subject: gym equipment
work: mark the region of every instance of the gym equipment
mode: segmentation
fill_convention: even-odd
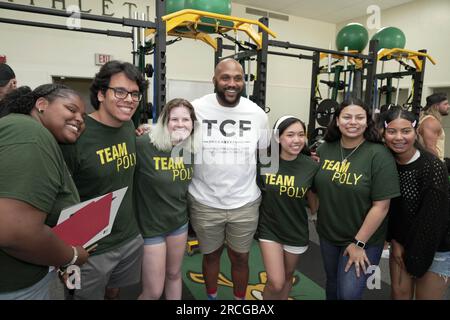
[[[335,111],[339,105],[335,100],[329,99],[325,99],[321,101],[316,110],[316,121],[317,121],[319,125],[326,127],[330,122]]]
[[[312,151],[314,151],[324,142],[323,137],[325,136],[326,132],[327,129],[324,127],[318,127],[312,132],[310,142],[312,143],[309,145],[309,149]]]
[[[367,45],[369,36],[367,31],[364,26],[358,23],[349,23],[338,32],[336,39],[336,47],[339,51],[343,51],[346,46],[348,50],[355,50],[358,52],[362,52]]]
[[[146,64],[145,67],[144,71],[145,75],[149,78],[153,77],[154,71],[153,65],[151,64]]]
[[[390,49],[397,48],[404,49],[406,42],[406,38],[403,32],[399,28],[393,27],[384,27],[372,36],[371,40],[378,40],[379,42],[378,49]]]
[[[89,14],[82,12],[76,18],[83,21],[87,20],[99,23],[105,23],[119,25],[126,27],[132,27],[131,32],[127,32],[103,28],[99,29],[87,28],[83,27],[77,28],[71,28],[65,24],[59,24],[4,18],[0,18],[0,23],[12,24],[59,30],[80,32],[132,39],[132,44],[133,62],[143,73],[143,57],[139,57],[139,48],[145,45],[144,33],[144,29],[149,28],[156,28],[157,26],[154,22],[148,21],[141,14],[141,19],[137,19],[139,14],[135,13],[135,19],[123,18],[119,18]],[[8,2],[0,2],[0,9],[12,10],[21,12],[25,12],[37,14],[54,16],[59,17],[72,18],[73,13],[69,11],[43,8],[25,5],[21,5]],[[139,112],[134,113],[133,120],[135,126],[139,125],[141,111],[146,115],[147,99],[147,92],[143,91],[144,96],[139,105]]]
[[[199,252],[199,243],[197,239],[188,239],[186,246],[186,252],[188,256],[192,256],[193,255],[197,252]]]
[[[226,15],[231,15],[231,0],[185,0],[184,8],[204,11],[214,13]],[[211,26],[198,25],[197,30],[202,32],[209,33],[214,33],[218,31],[218,26],[232,27],[234,22],[212,18],[205,17],[200,19],[201,23],[210,24]]]
[[[185,9],[185,0],[166,0],[165,6],[166,10],[166,14],[170,14]],[[181,33],[191,31],[186,27],[179,27],[175,29],[177,32],[181,32]]]
[[[185,9],[185,0],[166,0],[165,9],[166,7],[166,14],[168,14],[179,11]]]

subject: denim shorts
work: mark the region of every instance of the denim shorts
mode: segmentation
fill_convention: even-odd
[[[188,222],[180,227],[170,232],[157,236],[148,238],[144,238],[144,245],[153,245],[160,244],[165,242],[166,237],[172,236],[176,236],[182,234],[188,230]]]
[[[450,251],[445,251],[447,252],[436,252],[431,266],[430,267],[428,271],[433,272],[441,276],[446,277],[450,277]]]

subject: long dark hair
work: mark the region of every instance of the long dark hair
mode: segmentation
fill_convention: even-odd
[[[381,139],[380,135],[372,118],[370,109],[359,99],[354,97],[352,97],[343,101],[335,111],[333,118],[327,129],[324,140],[328,142],[334,142],[340,140],[342,135],[337,125],[337,119],[344,108],[351,105],[355,105],[363,108],[366,113],[367,122],[367,126],[363,134],[364,138],[368,141],[377,143],[381,143]]]
[[[35,106],[36,102],[39,98],[45,98],[50,104],[58,97],[66,98],[74,95],[80,97],[79,93],[64,85],[51,83],[38,86],[32,91],[30,87],[26,86],[19,87],[8,94],[0,101],[0,118],[12,113],[24,114],[29,115]]]

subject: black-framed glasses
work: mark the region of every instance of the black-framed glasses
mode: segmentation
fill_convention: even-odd
[[[129,94],[134,102],[139,102],[142,98],[142,93],[138,91],[131,91],[133,92],[128,91],[123,88],[117,87],[119,88],[107,87],[107,89],[111,89],[114,93],[114,96],[118,99],[126,99],[126,98]]]

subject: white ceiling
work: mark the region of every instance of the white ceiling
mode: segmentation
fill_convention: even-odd
[[[371,5],[377,5],[382,10],[397,6],[406,3],[411,2],[416,0],[232,0],[232,2],[255,8],[302,17],[333,23],[338,23],[362,16],[367,15],[366,10]]]

